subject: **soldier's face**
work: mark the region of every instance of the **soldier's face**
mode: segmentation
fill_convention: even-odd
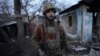
[[[49,18],[47,19],[51,21],[54,20],[55,15],[54,11],[51,10],[47,12],[46,15],[46,17]]]

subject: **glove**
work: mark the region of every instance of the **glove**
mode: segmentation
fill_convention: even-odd
[[[39,51],[39,56],[45,56],[45,54],[41,49],[37,50]]]

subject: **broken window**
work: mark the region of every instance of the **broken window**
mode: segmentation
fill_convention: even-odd
[[[70,26],[72,26],[72,16],[68,16],[69,27]]]

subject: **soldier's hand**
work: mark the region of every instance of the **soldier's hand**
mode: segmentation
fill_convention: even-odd
[[[37,50],[39,51],[39,56],[45,56],[45,54],[41,49]]]

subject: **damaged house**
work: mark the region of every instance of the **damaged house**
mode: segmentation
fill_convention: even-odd
[[[92,16],[93,14],[92,13],[88,11],[89,7],[90,6],[86,6],[88,5],[83,2],[79,2],[79,3],[61,12],[60,11],[61,19],[62,23],[66,33],[67,37],[68,37],[75,40],[75,39],[80,41],[87,42],[91,41],[92,39],[92,26],[93,20]]]
[[[4,22],[4,23],[0,25],[0,29],[1,35],[0,33],[1,38],[0,36],[1,40],[2,40],[3,37],[6,41],[6,42],[10,43],[8,42],[15,42],[15,40],[17,37],[17,28],[16,21],[7,21],[9,22]]]
[[[84,51],[88,53],[88,55],[86,56],[100,56],[99,52],[100,54],[100,10],[99,6],[96,6],[100,3],[99,2],[95,2],[94,4],[94,2],[90,4],[82,1],[81,0],[78,4],[74,5],[67,9],[66,9],[59,13],[60,15],[61,24],[62,24],[66,33],[66,38],[73,41],[74,39],[74,44],[70,45],[68,45],[72,50],[76,52],[80,52],[82,51],[84,52],[83,50],[87,50],[87,51]],[[89,44],[87,45],[85,44],[85,45],[82,43],[87,43]],[[75,43],[75,41],[78,41],[78,43]],[[89,42],[91,42],[91,44],[88,43]],[[81,43],[81,45],[78,44]],[[88,50],[89,52],[87,52]],[[77,46],[79,47],[76,47]]]

